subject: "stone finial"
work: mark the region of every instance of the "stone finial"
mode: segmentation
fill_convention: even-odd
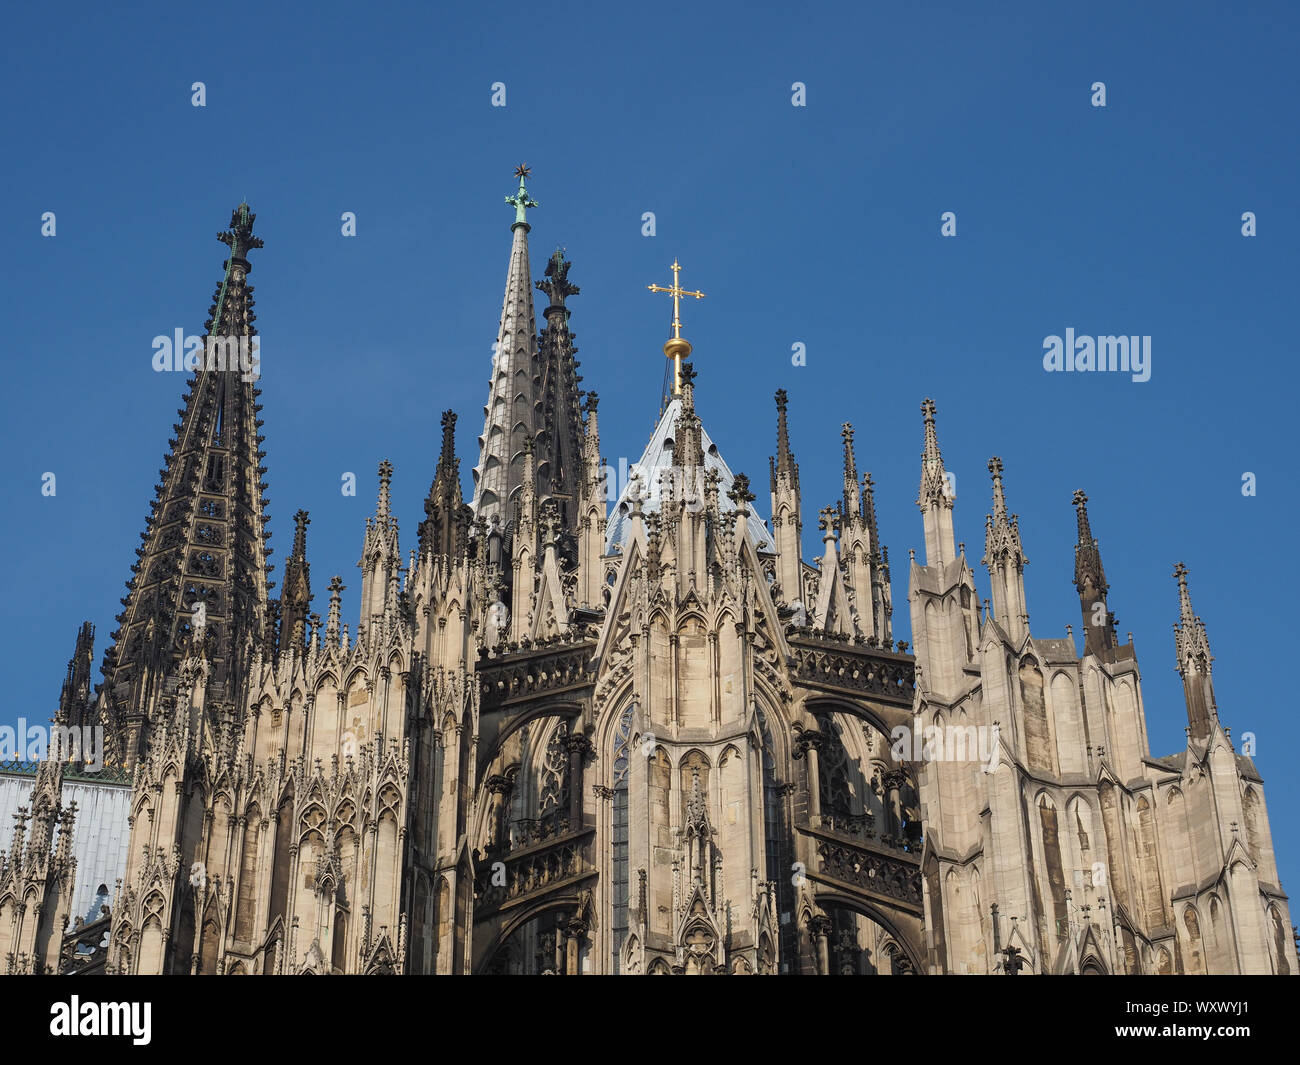
[[[727,494],[738,510],[747,510],[748,505],[754,501],[755,497],[750,488],[749,478],[744,473],[737,473],[733,479],[733,484]]]
[[[377,508],[377,516],[382,521],[386,521],[390,516],[390,485],[394,468],[391,462],[386,459],[379,464],[378,471],[380,484]]]

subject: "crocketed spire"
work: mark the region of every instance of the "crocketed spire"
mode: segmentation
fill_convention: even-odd
[[[442,441],[440,453],[434,478],[424,505],[425,519],[419,526],[418,535],[421,555],[440,555],[449,557],[458,553],[461,540],[467,533],[470,521],[469,509],[463,503],[455,441],[456,412],[447,409],[441,416]]]
[[[993,485],[993,510],[986,520],[986,543],[984,565],[991,565],[1008,560],[1016,566],[1022,566],[1028,562],[1024,556],[1019,532],[1017,515],[1009,515],[1006,502],[1002,478],[1003,464],[1000,457],[995,456],[988,463]]]
[[[1097,540],[1092,535],[1087,507],[1088,498],[1082,490],[1076,490],[1073,497],[1078,527],[1078,537],[1075,547],[1075,584],[1079,596],[1085,636],[1085,654],[1093,654],[1105,661],[1113,661],[1118,642],[1115,630],[1115,620],[1107,604],[1108,585],[1105,576]]]
[[[924,445],[922,455],[922,472],[917,503],[922,512],[926,546],[926,565],[946,565],[955,558],[952,511],[954,498],[953,481],[946,473],[938,443],[935,422],[936,407],[932,399],[926,398],[920,407],[924,416]]]
[[[1003,463],[996,455],[988,463],[993,485],[993,511],[986,519],[986,544],[983,562],[989,569],[993,597],[994,615],[1004,631],[1014,642],[1019,643],[1027,633],[1028,616],[1023,578],[1023,568],[1027,561],[1023,553],[1016,515],[1008,514],[1002,479]]]
[[[935,421],[936,407],[933,400],[927,397],[920,406],[924,416],[924,446],[922,456],[922,474],[917,506],[924,512],[930,505],[942,505],[951,509],[952,505],[937,437]]]
[[[1213,690],[1212,669],[1213,657],[1210,650],[1207,631],[1203,622],[1193,609],[1187,584],[1187,567],[1181,561],[1175,565],[1174,574],[1179,586],[1180,620],[1174,627],[1178,671],[1182,677],[1191,738],[1201,740],[1208,737],[1217,718],[1217,706]]]
[[[230,249],[205,327],[205,346],[186,367],[194,370],[166,455],[121,614],[104,659],[104,711],[111,757],[133,770],[164,685],[177,668],[196,628],[203,627],[211,681],[231,701],[239,704],[254,648],[262,644],[267,606],[267,515],[256,380],[259,375],[253,292],[247,280],[250,252],[264,245],[252,232],[256,216],[245,202],[232,212],[229,228],[216,237]]]
[[[526,211],[539,205],[528,193],[524,183],[530,172],[523,164],[516,171],[520,186],[515,196],[506,198],[506,203],[516,208],[508,270],[495,351],[488,404],[485,408],[479,462],[474,471],[475,492],[472,505],[476,515],[491,524],[494,518],[504,526],[510,519],[522,484],[524,436],[535,436],[540,428],[541,401],[537,356],[534,301],[528,250]]]

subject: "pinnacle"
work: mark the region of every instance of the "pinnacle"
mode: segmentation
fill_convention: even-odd
[[[756,499],[750,488],[749,478],[744,474],[739,472],[734,476],[732,487],[727,494],[729,499],[736,505],[737,509],[741,510]]]
[[[1017,515],[1008,515],[1002,477],[1003,463],[999,456],[993,456],[987,464],[993,482],[993,511],[986,519],[986,546],[984,563],[990,565],[1008,557],[1018,565],[1023,566],[1028,560],[1024,558],[1018,528]]]
[[[1213,657],[1210,651],[1206,626],[1200,617],[1195,614],[1187,584],[1188,568],[1181,561],[1175,565],[1173,574],[1179,584],[1180,620],[1174,627],[1179,672],[1182,672],[1188,659],[1197,663],[1202,671],[1208,673]]]
[[[1087,508],[1088,497],[1083,490],[1076,490],[1073,494],[1073,504],[1076,509],[1078,536],[1075,548],[1076,560],[1075,586],[1082,594],[1089,580],[1093,586],[1097,595],[1104,598],[1109,589],[1105,577],[1098,544],[1092,533]]]
[[[305,547],[306,529],[310,522],[309,512],[300,508],[294,515],[295,532],[292,555],[300,558],[305,555]]]
[[[378,470],[380,485],[377,509],[377,516],[382,524],[390,518],[390,485],[394,468],[391,462],[385,458],[379,465]]]
[[[924,420],[924,447],[922,455],[922,476],[918,504],[923,512],[932,505],[941,504],[950,508],[952,505],[935,426],[936,407],[933,400],[927,397],[921,404]]]
[[[793,455],[790,448],[787,418],[788,399],[786,390],[780,389],[775,392],[775,399],[777,410],[777,454],[772,465],[773,473],[773,491],[775,491],[777,474],[792,477],[797,473]]]
[[[861,498],[858,489],[856,459],[854,448],[854,430],[851,423],[847,422],[842,424],[841,434],[844,444],[844,484],[843,507],[846,517],[861,517]]]

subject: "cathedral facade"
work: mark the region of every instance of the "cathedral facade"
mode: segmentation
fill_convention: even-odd
[[[451,411],[414,545],[404,554],[390,500],[393,466],[378,465],[376,509],[364,528],[355,630],[344,619],[343,580],[333,576],[320,605],[310,575],[307,514],[299,510],[277,597],[270,573],[259,392],[250,376],[204,363],[186,391],[97,689],[91,690],[84,628],[56,719],[105,727],[111,762],[131,776],[127,856],[105,917],[102,970],[119,974],[607,974],[1296,973],[1288,900],[1280,887],[1260,776],[1219,720],[1206,627],[1192,608],[1186,569],[1178,566],[1176,654],[1188,713],[1186,749],[1152,757],[1134,645],[1119,643],[1084,493],[1077,492],[1076,572],[1084,639],[1030,632],[1020,534],[995,457],[983,560],[992,596],[981,602],[973,563],[953,538],[953,497],[941,454],[934,403],[922,404],[919,515],[925,550],[907,564],[912,646],[894,639],[890,557],[878,536],[872,475],[859,473],[852,426],[843,426],[843,495],[816,515],[821,554],[802,557],[803,504],[782,391],[777,393],[767,522],[747,477],[731,470],[705,428],[677,304],[687,293],[673,280],[672,388],[634,476],[615,494],[601,452],[597,394],[579,389],[568,262],[558,250],[533,284],[525,168],[519,168],[504,298],[470,503],[464,500]],[[0,970],[66,971],[76,860],[67,841],[75,818],[57,763],[42,769],[0,872]],[[230,247],[206,327],[210,338],[255,336],[249,254],[262,246],[245,203],[219,238]]]

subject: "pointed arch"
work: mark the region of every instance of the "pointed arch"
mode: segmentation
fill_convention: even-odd
[[[1046,896],[1051,899],[1050,924],[1043,945],[1045,958],[1055,957],[1059,942],[1068,938],[1069,933],[1067,908],[1065,895],[1066,887],[1060,841],[1060,827],[1057,808],[1051,796],[1045,790],[1039,792],[1036,804],[1039,815],[1039,824],[1044,862],[1042,873],[1046,880]]]
[[[297,848],[295,840],[295,799],[293,785],[290,781],[275,815],[275,829],[274,848],[271,863],[271,889],[268,922],[273,924],[278,918],[287,923],[289,914],[288,907],[288,895],[292,857]]]
[[[1159,867],[1154,809],[1145,793],[1138,796],[1135,806],[1136,830],[1134,842],[1143,904],[1144,923],[1149,933],[1166,925],[1164,891]]]
[[[172,975],[189,975],[192,971],[192,963],[195,946],[196,920],[195,907],[196,907],[195,888],[187,884],[179,906],[176,921],[176,927],[170,943],[170,971]]]
[[[1182,930],[1186,941],[1185,959],[1185,971],[1190,974],[1203,974],[1207,972],[1200,918],[1195,906],[1188,903],[1184,908],[1182,914]]]
[[[1025,729],[1026,755],[1029,766],[1056,776],[1060,774],[1054,733],[1044,691],[1044,676],[1036,657],[1028,654],[1021,659],[1018,669],[1019,686]]]
[[[1273,957],[1275,975],[1289,975],[1291,971],[1290,956],[1294,949],[1293,942],[1288,939],[1285,923],[1276,903],[1269,903],[1268,908],[1268,921]]]
[[[254,938],[257,907],[257,890],[262,816],[259,808],[254,803],[246,813],[239,859],[239,876],[234,933],[235,939],[243,944],[251,944]]]
[[[611,743],[612,786],[610,840],[611,919],[610,924],[611,973],[617,975],[625,968],[624,944],[630,930],[629,825],[628,781],[630,769],[633,717],[636,707],[635,701],[629,700],[618,717]]]
[[[1258,793],[1252,785],[1247,784],[1243,793],[1243,813],[1245,824],[1246,846],[1251,857],[1257,862],[1261,861],[1264,853],[1261,826],[1261,804]]]
[[[210,975],[219,973],[219,958],[221,950],[221,934],[218,907],[213,900],[206,908],[200,935],[197,973]]]

